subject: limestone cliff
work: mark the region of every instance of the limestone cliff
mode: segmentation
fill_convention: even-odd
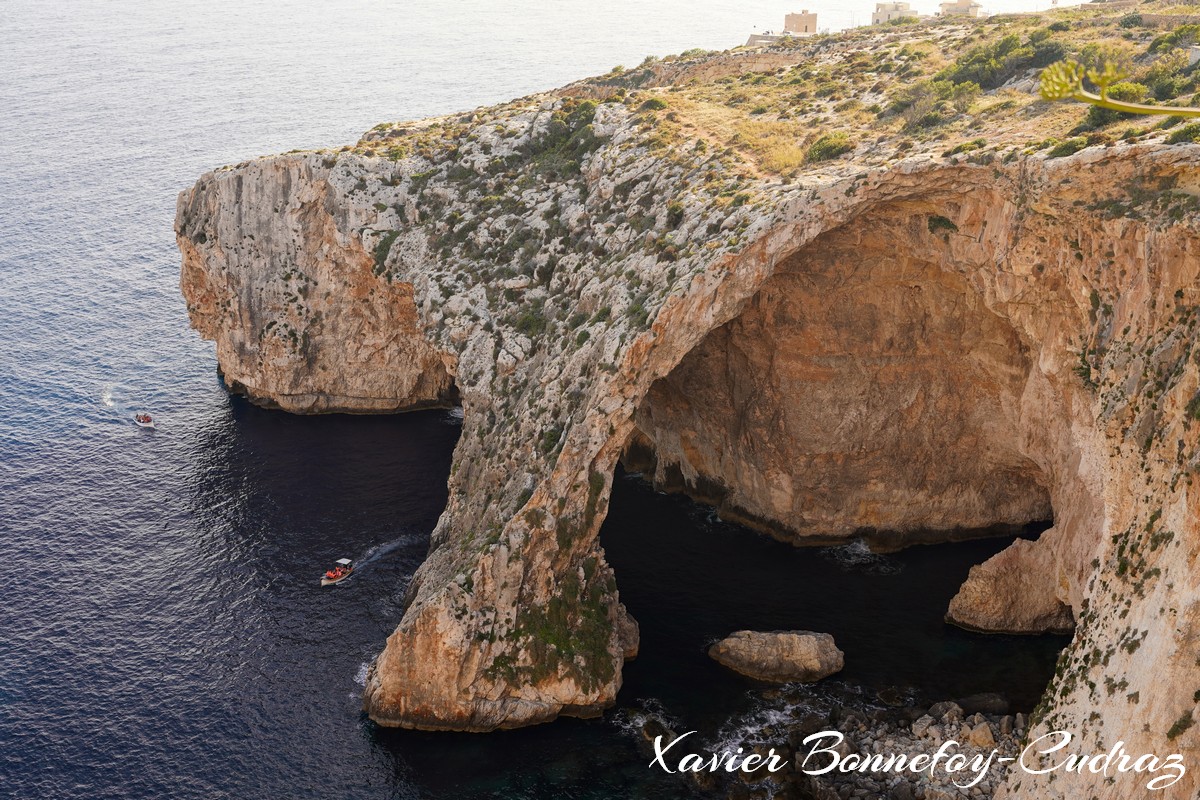
[[[180,197],[176,227],[183,258],[182,286],[193,325],[214,341],[225,379],[256,401],[295,411],[391,411],[461,401],[465,414],[443,514],[427,560],[410,585],[406,613],[370,672],[364,701],[372,719],[389,726],[483,731],[599,712],[613,702],[638,637],[596,538],[618,458],[652,467],[654,480],[718,505],[723,513],[797,543],[885,531],[897,546],[924,530],[944,533],[1051,517],[1055,525],[1034,544],[1019,543],[973,573],[949,615],[970,628],[1029,632],[1078,625],[1040,712],[1043,726],[1069,727],[1102,751],[1119,739],[1140,752],[1196,751],[1200,598],[1195,488],[1200,402],[1196,322],[1200,312],[1200,145],[1164,143],[1170,131],[1097,138],[1092,146],[1029,146],[1030,133],[1077,124],[1081,111],[1042,105],[1012,86],[945,114],[932,133],[880,108],[871,141],[798,133],[806,154],[792,167],[749,103],[761,88],[845,84],[772,124],[810,128],[853,99],[847,115],[915,78],[882,67],[881,52],[930,73],[902,49],[935,45],[952,52],[974,28],[944,27],[818,42],[772,53],[695,57],[691,87],[656,85],[689,74],[686,69],[608,76],[565,91],[445,119],[377,127],[353,148],[266,158],[209,173]],[[1134,797],[1139,784],[1073,774],[1014,780],[1009,790],[1022,797]],[[1191,798],[1199,784],[1194,773],[1162,796]],[[983,117],[993,119],[986,145],[969,138]]]

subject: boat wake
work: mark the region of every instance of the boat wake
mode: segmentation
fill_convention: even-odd
[[[370,548],[359,558],[355,560],[355,570],[357,571],[373,563],[398,550],[425,544],[428,538],[418,534],[406,534],[393,540],[376,545]]]

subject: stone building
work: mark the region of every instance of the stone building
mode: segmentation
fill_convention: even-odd
[[[785,16],[784,30],[784,34],[801,35],[811,35],[817,33],[817,13],[811,13],[806,9],[799,13],[790,13]]]
[[[817,14],[806,9],[798,13],[790,13],[785,16],[783,31],[779,33],[768,31],[762,34],[751,34],[745,46],[769,46],[788,38],[814,36],[817,32]]]
[[[872,15],[871,25],[881,25],[896,19],[918,17],[917,12],[911,8],[910,4],[906,2],[881,2],[876,4],[875,10]]]
[[[955,0],[952,2],[944,2],[940,4],[940,12],[942,16],[964,16],[974,18],[981,18],[985,16],[983,9],[982,4],[973,0]]]

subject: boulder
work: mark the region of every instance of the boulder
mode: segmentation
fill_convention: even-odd
[[[995,747],[995,740],[991,728],[987,722],[981,722],[973,728],[972,728],[967,738],[969,743],[974,746],[981,749],[991,749]]]
[[[935,722],[934,718],[928,715],[925,715],[913,722],[911,729],[914,736],[920,737],[924,735],[925,733]]]
[[[746,676],[759,680],[775,682],[814,682],[843,669],[844,653],[837,648],[832,635],[805,631],[784,631],[768,632],[738,631],[711,646],[708,651],[709,656],[724,666]]]
[[[948,722],[961,720],[963,717],[963,709],[957,704],[951,701],[942,701],[931,706],[928,712],[930,716]]]

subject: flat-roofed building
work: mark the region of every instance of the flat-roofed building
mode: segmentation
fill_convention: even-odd
[[[877,4],[872,17],[872,25],[881,25],[896,19],[917,17],[918,15],[907,2],[882,2]]]
[[[817,14],[814,12],[810,13],[807,9],[799,13],[790,13],[785,16],[784,29],[784,34],[807,35],[811,35],[817,33]]]
[[[817,34],[817,13],[804,10],[799,13],[790,13],[785,16],[783,32],[774,33],[770,31],[760,34],[752,34],[745,45],[753,47],[773,45],[790,38],[812,36]]]
[[[944,2],[940,4],[940,12],[942,16],[964,16],[974,18],[980,18],[984,17],[982,4],[973,0],[954,0],[954,2]]]

